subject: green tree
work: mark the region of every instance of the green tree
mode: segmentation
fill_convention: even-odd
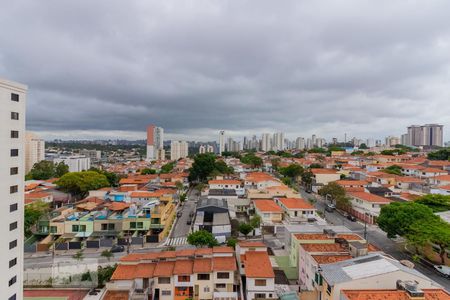
[[[49,204],[42,201],[37,201],[25,206],[24,211],[24,232],[26,237],[28,237],[32,235],[32,227],[36,225],[40,218],[46,214],[49,210]]]
[[[442,212],[450,210],[450,196],[446,195],[432,194],[428,194],[417,199],[415,202],[421,204],[425,205],[433,210],[433,212]]]
[[[428,155],[428,159],[433,160],[446,160],[446,161],[450,159],[450,148],[445,148],[432,152],[431,151]]]
[[[318,163],[314,163],[309,166],[311,169],[323,168],[323,165]]]
[[[194,159],[192,166],[189,171],[189,181],[194,182],[192,181],[196,181],[205,182],[209,175],[215,168],[215,155],[210,153],[207,153],[203,154],[198,154]]]
[[[98,287],[101,288],[105,285],[106,282],[110,281],[111,278],[116,268],[117,268],[117,264],[113,265],[115,266],[109,266],[103,267],[99,266],[98,269],[97,273],[98,275]]]
[[[57,164],[55,164],[55,177],[58,178],[62,177],[65,174],[69,172],[69,166],[64,163],[65,162],[61,162]]]
[[[380,152],[383,155],[389,155],[393,156],[394,155],[398,155],[405,154],[406,152],[405,150],[401,149],[394,149],[390,150],[384,150]]]
[[[362,143],[359,147],[359,149],[368,149],[368,146],[364,143]]]
[[[113,253],[109,250],[107,249],[103,251],[102,250],[101,256],[106,258],[109,262],[112,256],[113,258]]]
[[[234,173],[234,169],[232,167],[228,167],[225,162],[221,160],[217,160],[216,162],[215,160],[214,166],[215,172],[216,170],[218,174],[232,174]]]
[[[279,172],[284,176],[289,177],[294,179],[297,177],[302,175],[304,171],[303,167],[297,164],[290,164],[290,165],[284,168],[280,168]]]
[[[261,224],[261,217],[258,215],[256,214],[250,219],[250,223],[249,224],[254,228],[259,228]]]
[[[311,148],[313,149],[309,149],[308,152],[309,153],[317,153],[326,154],[328,151],[326,149],[322,148]]]
[[[202,247],[206,246],[211,247],[218,245],[218,243],[216,239],[213,234],[207,231],[203,230],[199,230],[192,233],[188,235],[187,240],[187,242],[191,245],[198,247]]]
[[[160,173],[164,174],[169,173],[172,171],[176,163],[174,162],[170,162],[166,164],[161,167]]]
[[[143,175],[156,174],[156,170],[155,169],[145,168],[143,169],[142,169],[140,173]]]
[[[392,174],[400,176],[403,176],[402,172],[402,168],[400,166],[396,165],[393,165],[386,168],[381,170],[381,171],[385,173]]]
[[[227,241],[227,246],[234,248],[235,248],[237,243],[237,239],[233,238],[229,238]]]
[[[111,185],[105,175],[99,173],[94,171],[86,171],[84,172],[73,172],[63,175],[60,179],[55,182],[58,187],[64,191],[70,193],[76,198],[80,199],[85,198],[90,190],[96,190]]]
[[[84,258],[84,253],[83,253],[84,251],[82,250],[80,250],[76,252],[72,257],[77,260],[80,261],[82,261]]]
[[[91,166],[90,171],[93,171],[103,175],[107,178],[108,181],[110,186],[114,187],[118,186],[120,178],[116,173],[110,172],[103,170],[101,170],[97,168],[92,167]]]
[[[261,167],[263,163],[263,160],[259,157],[258,157],[253,153],[248,153],[240,159],[242,163],[250,165],[253,168]]]
[[[350,154],[353,156],[363,155],[364,153],[364,151],[360,150],[356,150],[358,151],[354,151]]]
[[[275,170],[279,170],[278,169],[280,162],[280,158],[275,158],[271,159],[272,168]]]
[[[246,223],[241,223],[239,226],[239,232],[243,234],[247,239],[248,234],[252,232],[253,231],[253,227],[250,224]]]
[[[330,183],[326,185],[319,190],[319,194],[324,197],[326,197],[326,195],[330,195],[331,199],[335,201],[336,205],[336,207],[343,209],[347,209],[350,205],[350,201],[346,195],[345,189],[342,186],[335,182],[330,182]]]
[[[306,185],[308,185],[312,183],[313,173],[309,170],[308,170],[304,172],[303,173],[301,176],[302,182]]]
[[[37,163],[35,163],[30,171],[27,175],[26,179],[43,180],[47,180],[55,177],[55,165],[53,162],[44,160]]]
[[[411,226],[419,220],[426,222],[431,222],[433,219],[440,218],[433,214],[433,211],[425,205],[413,202],[393,202],[382,207],[377,222],[380,228],[387,233],[388,238],[393,238],[399,236],[406,237],[411,231]]]

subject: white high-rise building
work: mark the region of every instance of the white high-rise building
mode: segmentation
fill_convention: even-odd
[[[274,151],[281,151],[285,149],[284,146],[284,133],[280,132],[278,132],[273,134],[272,149]]]
[[[185,141],[176,141],[172,140],[171,143],[171,160],[177,160],[181,158],[184,158],[188,156],[188,143]]]
[[[392,136],[387,136],[389,137],[386,137],[385,141],[385,145],[389,147],[392,147],[401,143],[401,142],[400,138]]]
[[[35,163],[37,163],[45,159],[45,141],[34,133],[30,132],[26,132],[25,139],[25,175],[31,170]]]
[[[225,150],[225,131],[221,130],[220,132],[219,130],[219,155],[223,155],[222,154]]]
[[[201,154],[208,153],[214,153],[214,147],[211,145],[200,145],[199,149],[199,153]]]
[[[75,156],[62,157],[56,158],[52,161],[56,164],[61,163],[61,162],[65,164],[69,167],[69,172],[79,172],[89,170],[91,166],[91,162],[90,158],[85,156],[79,155],[73,155]]]
[[[23,265],[24,201],[25,151],[25,117],[27,87],[21,84],[1,79],[0,80],[0,122],[0,196],[2,201],[0,201],[0,209],[1,219],[0,234],[2,242],[0,242],[0,292],[1,298],[11,300],[16,299],[23,300]]]
[[[160,156],[162,152],[159,150],[163,149],[164,132],[164,128],[158,127],[154,125],[151,125],[147,127],[147,160],[162,160],[165,158]]]
[[[263,133],[262,135],[261,146],[261,150],[266,152],[271,150],[272,149],[271,144],[272,146],[270,134],[268,133]]]
[[[301,150],[305,149],[305,139],[302,137],[298,137],[296,140],[295,144],[295,148],[299,150]]]

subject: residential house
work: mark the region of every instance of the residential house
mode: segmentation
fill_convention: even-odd
[[[365,221],[370,224],[375,224],[376,219],[379,215],[382,206],[389,204],[392,200],[369,193],[363,192],[351,192],[347,194],[351,200],[351,207],[348,212],[353,215],[357,218],[361,220]]]
[[[284,217],[283,219],[290,223],[299,222],[306,222],[309,220],[314,220],[317,216],[315,207],[301,198],[274,198],[275,203],[283,209],[284,213]]]
[[[274,200],[262,199],[258,199],[252,201],[255,211],[255,213],[261,217],[261,222],[264,224],[270,224],[281,223],[283,219],[283,213],[284,213],[281,207],[276,204]]]
[[[193,231],[204,230],[212,233],[216,238],[220,242],[225,242],[226,238],[231,235],[231,226],[229,213],[228,206],[226,201],[221,199],[207,198],[201,198],[197,205],[195,219],[193,227]]]

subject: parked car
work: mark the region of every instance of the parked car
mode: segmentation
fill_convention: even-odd
[[[448,278],[450,278],[450,267],[442,265],[435,265],[434,268],[442,275]]]
[[[355,216],[348,214],[347,217],[347,219],[353,222],[356,222],[357,220]]]
[[[182,212],[182,211],[178,211],[177,214],[178,219],[180,216],[181,218]]]
[[[334,204],[327,204],[325,208],[326,211],[329,212],[334,212],[335,208],[336,208]]]
[[[114,245],[112,246],[110,251],[113,253],[117,253],[126,251],[125,250],[125,247],[122,245]]]

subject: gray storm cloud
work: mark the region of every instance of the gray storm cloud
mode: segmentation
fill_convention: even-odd
[[[408,124],[436,122],[450,126],[450,3],[446,1],[273,1],[178,1],[108,1],[18,1],[5,4],[0,11],[0,76],[29,84],[27,128],[42,132],[47,136],[68,138],[120,136],[124,138],[142,137],[147,124],[156,123],[174,136],[207,140],[216,138],[218,129],[226,129],[236,135],[282,130],[291,137],[315,134],[327,137],[338,136],[379,137],[402,134]]]

